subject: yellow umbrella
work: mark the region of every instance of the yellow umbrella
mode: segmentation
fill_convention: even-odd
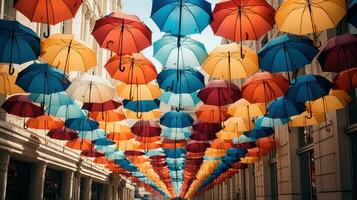
[[[159,87],[156,83],[142,84],[129,84],[121,83],[117,86],[117,90],[118,96],[119,96],[125,99],[128,99],[132,101],[149,100],[153,100],[157,98],[161,95],[161,91]]]
[[[346,14],[346,9],[345,0],[286,0],[281,4],[276,13],[275,17],[277,26],[279,31],[291,33],[299,35],[303,35],[313,33],[315,42],[316,42],[316,33],[335,27],[339,22]],[[315,46],[319,46],[322,44],[320,43]]]
[[[97,65],[96,60],[96,55],[94,51],[90,48],[85,45],[81,42],[75,40],[73,35],[56,34],[49,37],[49,38],[42,41],[41,48],[40,57],[44,60],[49,64],[66,72],[75,71],[80,71],[84,72]]]
[[[24,91],[19,87],[15,84],[17,75],[17,73],[15,70],[15,74],[11,75],[9,75],[8,70],[8,68],[3,66],[0,66],[0,94],[9,95],[10,95],[18,93],[24,93]]]
[[[118,141],[116,142],[117,144],[117,148],[123,151],[133,150],[137,150],[140,149],[140,143],[133,139],[129,139],[131,140],[122,141]]]
[[[331,90],[329,94],[313,101],[310,104],[312,113],[325,113],[333,111],[340,109],[342,109],[350,102],[352,98],[345,92],[340,90],[339,91],[335,90]],[[309,106],[308,102],[306,105]]]
[[[155,109],[151,111],[147,112],[140,112],[140,114],[138,117],[138,113],[127,109],[126,108],[125,112],[128,119],[143,120],[148,120],[157,119],[161,117],[161,111],[159,109]]]
[[[243,45],[243,50],[244,58],[241,58],[240,46],[234,42],[230,44],[220,45],[213,50],[203,64],[202,69],[212,78],[217,78],[225,80],[229,80],[242,78],[246,78],[252,75],[259,70],[258,56],[254,51],[247,47]]]
[[[325,121],[325,117],[323,113],[312,113],[311,118],[309,116],[311,115],[306,111],[299,115],[291,117],[291,121],[289,122],[289,126],[294,127],[301,127],[317,125]]]
[[[224,129],[222,130],[229,132],[242,132],[252,130],[250,129],[254,128],[254,125],[250,119],[246,119],[241,117],[231,117],[223,123],[224,125]]]
[[[129,125],[124,122],[120,121],[117,121],[113,122],[99,122],[99,128],[108,131],[106,132],[125,133],[131,133],[131,129],[130,129]]]
[[[251,157],[247,156],[242,158],[241,159],[240,161],[241,163],[252,164],[256,162],[260,160],[259,159],[258,157]]]
[[[252,104],[248,101],[245,99],[243,98],[237,101],[228,108],[228,113],[235,117],[241,117],[247,119],[249,119],[263,115],[266,113],[266,108],[265,104],[257,103]]]
[[[217,133],[216,134],[216,135],[218,139],[227,140],[234,140],[232,139],[237,138],[242,135],[242,132],[230,131],[226,131],[222,130]]]
[[[226,155],[226,149],[219,149],[207,148],[205,152],[205,156],[212,157],[222,157]]]

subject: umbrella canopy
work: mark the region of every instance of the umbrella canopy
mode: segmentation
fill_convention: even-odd
[[[62,128],[52,129],[47,133],[47,136],[53,139],[60,140],[73,140],[78,138],[77,132],[73,130],[65,128],[66,127],[60,127]]]
[[[121,107],[122,103],[118,101],[114,100],[110,100],[100,103],[93,103],[87,102],[83,103],[82,108],[83,109],[93,112],[103,112],[111,110],[114,110],[117,109],[120,105]]]
[[[112,122],[124,120],[126,118],[125,114],[122,109],[118,108],[119,109],[104,111],[106,112],[96,112],[98,111],[91,112],[89,113],[89,117],[97,121],[106,122]]]
[[[128,54],[120,56],[116,55],[110,58],[105,65],[106,69],[112,78],[123,82],[129,84],[146,84],[157,78],[157,72],[155,67],[151,61],[142,54],[134,53],[132,54]]]
[[[193,130],[197,132],[209,134],[213,134],[221,130],[222,128],[221,123],[206,123],[208,122],[195,121],[192,126]]]
[[[207,53],[204,44],[192,39],[188,36],[180,38],[174,35],[164,35],[161,39],[157,40],[153,45],[154,49],[154,56],[164,67],[169,68],[177,68],[182,69],[198,67],[201,65],[207,56]]]
[[[26,127],[34,129],[49,130],[56,129],[60,128],[64,126],[64,122],[60,119],[52,116],[47,115],[43,115],[35,118],[30,118],[26,123]]]
[[[303,35],[313,33],[314,37],[314,40],[316,40],[316,34],[321,31],[331,28],[335,27],[339,22],[346,14],[346,8],[344,0],[330,0],[326,1],[314,0],[289,0],[282,3],[276,13],[275,17],[277,25],[279,31],[286,32],[299,35]]]
[[[252,75],[257,72],[259,68],[258,57],[256,53],[249,48],[245,46],[242,47],[242,50],[245,56],[243,58],[240,56],[241,50],[238,44],[234,43],[229,43],[231,44],[226,44],[220,45],[214,49],[203,63],[202,68],[209,76],[213,78],[217,78],[225,80],[229,80],[242,78],[246,78]]]
[[[254,128],[254,125],[250,119],[247,119],[239,117],[232,117],[230,118],[224,122],[224,126],[223,131],[234,132],[242,132],[252,130],[250,129]]]
[[[65,146],[68,147],[72,149],[79,150],[88,150],[93,148],[94,146],[91,142],[91,141],[86,140],[82,138],[76,138],[78,139],[71,140],[67,142],[66,142]]]
[[[283,35],[269,41],[258,53],[260,61],[260,65],[261,69],[271,72],[287,72],[299,69],[304,67],[305,65],[310,64],[319,51],[313,44],[312,40],[307,37],[293,35],[287,34]]]
[[[242,132],[230,131],[221,130],[221,131],[216,134],[217,138],[223,140],[231,140],[240,136],[241,134],[242,136]]]
[[[59,93],[45,94],[32,93],[27,97],[32,101],[38,103],[44,103],[44,104],[49,106],[56,105],[56,106],[69,105],[74,103],[73,99],[72,99],[64,92],[57,92]]]
[[[161,91],[157,84],[156,83],[142,84],[128,84],[122,83],[117,86],[117,90],[118,96],[131,101],[136,101],[153,100],[157,98],[161,95]]]
[[[29,100],[27,95],[14,95],[10,97],[6,99],[6,100],[1,106],[8,114],[12,114],[21,117],[37,117],[43,115],[44,113],[43,109],[35,104]]]
[[[322,70],[326,72],[334,72],[338,73],[342,71],[347,70],[353,67],[357,67],[357,53],[355,49],[357,48],[357,34],[343,34],[345,35],[340,35],[332,38],[328,40],[326,45],[319,55],[318,60],[321,65]]]
[[[66,128],[67,127],[74,130],[83,131],[91,131],[97,129],[99,125],[99,123],[93,120],[86,118],[70,118],[65,121]]]
[[[68,95],[77,100],[82,102],[93,103],[102,103],[114,99],[114,95],[115,91],[111,84],[102,78],[98,76],[86,74],[85,74],[81,76],[80,76],[74,80],[74,81],[66,91]]]
[[[346,92],[337,90],[331,90],[329,94],[325,96],[323,96],[311,102],[311,108],[310,108],[312,113],[325,113],[345,108],[345,107],[352,99]]]
[[[264,104],[260,103],[256,103],[252,104],[248,101],[243,98],[242,98],[231,105],[230,105],[228,109],[228,113],[235,117],[240,117],[244,118],[249,119],[262,115],[263,115],[266,113],[266,109]]]
[[[334,78],[335,88],[347,91],[349,91],[357,87],[357,67],[355,68],[349,69],[341,72]]]
[[[210,22],[211,18],[211,4],[204,0],[154,0],[152,6],[151,17],[156,24],[162,32],[170,33],[176,35],[181,36],[203,32],[202,31],[206,28]]]
[[[123,100],[123,105],[125,109],[128,109],[135,112],[146,112],[151,111],[155,109],[158,109],[160,104],[160,101],[156,99],[152,100],[134,101],[130,101],[126,99]]]
[[[236,101],[241,98],[241,94],[240,90],[235,84],[228,81],[218,80],[213,80],[204,88],[199,91],[198,96],[202,101],[204,104],[220,106],[230,104]]]
[[[60,105],[52,104],[47,107],[45,111],[47,113],[54,116],[59,117],[66,119],[71,118],[81,118],[86,116],[84,111],[81,109],[77,103],[73,103],[75,104]]]
[[[161,132],[161,128],[156,122],[152,121],[147,121],[139,120],[141,121],[137,121],[131,128],[132,132],[136,135],[139,136],[148,137],[159,136]]]
[[[190,137],[191,140],[204,141],[206,141],[216,139],[216,135],[215,134],[202,132],[202,133],[194,131]]]
[[[215,34],[236,42],[246,40],[256,40],[273,28],[275,21],[274,19],[275,11],[266,1],[260,0],[232,0],[228,1],[224,1],[217,3],[214,9],[212,17],[214,18],[211,24],[212,29]]]
[[[120,141],[132,139],[136,136],[132,133],[130,132],[112,132],[108,134],[107,133],[107,138],[114,141]]]
[[[151,37],[152,33],[148,27],[136,16],[122,13],[112,13],[97,20],[93,29],[92,34],[101,47],[109,50],[121,56],[121,55],[131,53],[137,53],[151,45]],[[124,71],[122,67],[120,71]],[[121,67],[121,62],[118,66]],[[120,56],[119,60],[122,60]]]
[[[0,24],[0,62],[5,63],[9,63],[9,73],[11,76],[15,72],[12,64],[22,64],[29,61],[36,60],[39,54],[40,50],[40,40],[35,32],[29,28],[21,24],[17,21],[12,21],[0,19]]]
[[[270,136],[270,135],[274,134],[274,129],[269,127],[256,127],[258,128],[254,128],[248,132],[243,133],[248,137],[252,138],[257,139]]]
[[[98,151],[94,149],[90,149],[86,150],[82,150],[81,155],[87,157],[95,158],[104,156],[104,154],[103,153]]]
[[[283,76],[279,74],[271,74],[267,72],[260,72],[247,79],[244,84],[242,88],[242,93],[243,97],[251,103],[267,103],[279,97],[283,96],[288,89],[290,85],[288,80]]]
[[[65,90],[69,87],[70,83],[68,79],[63,77],[62,72],[56,69],[51,68],[49,64],[32,64],[26,68],[19,73],[17,77],[16,84],[26,91],[30,93],[49,94],[54,93],[61,92]]]
[[[19,93],[25,93],[23,92],[25,91],[15,84],[17,75],[16,71],[14,71],[14,74],[16,75],[10,75],[7,68],[3,66],[0,66],[0,94],[7,95],[11,95]]]
[[[45,0],[47,1],[27,0],[19,0],[14,4],[15,9],[19,11],[24,15],[31,21],[34,22],[45,23],[49,25],[54,25],[56,24],[72,18],[76,15],[76,13],[83,2],[83,0],[65,0],[51,1]],[[48,33],[43,35],[48,38],[50,30],[48,25]]]
[[[281,97],[276,100],[272,102],[269,106],[267,116],[275,119],[278,118],[288,118],[295,115],[298,115],[305,111],[305,104],[300,102],[294,102],[290,100],[283,97]]]
[[[168,91],[164,91],[160,97],[158,99],[162,102],[168,105],[177,107],[181,106],[182,107],[192,107],[199,103],[200,101],[200,100],[197,96],[198,93],[197,92],[189,93],[184,93],[176,94]]]
[[[269,127],[273,128],[279,126],[281,126],[286,124],[291,120],[288,118],[273,118],[266,116],[260,116],[262,117],[258,117],[255,122],[256,127]]]
[[[356,0],[352,0],[352,1],[345,2],[348,3],[348,22],[355,26],[356,28],[357,26],[357,2]]]
[[[175,140],[188,139],[190,137],[191,133],[187,128],[164,128],[161,135],[162,138],[167,139]]]
[[[312,126],[317,125],[325,121],[325,114],[323,113],[313,113],[311,114],[306,111],[301,114],[300,115],[291,117],[291,121],[289,122],[289,126],[294,127],[301,127]]]
[[[157,119],[161,117],[161,111],[159,109],[155,109],[150,111],[144,112],[137,112],[129,110],[125,110],[126,115],[128,119],[141,120],[153,120]]]
[[[80,137],[91,141],[103,138],[107,137],[106,136],[106,132],[104,130],[100,129],[93,129],[95,130],[85,131],[78,131],[78,136]]]
[[[191,93],[196,91],[204,87],[204,76],[198,71],[194,69],[177,70],[173,69],[166,69],[159,73],[158,78],[157,76],[157,81],[160,87],[166,91],[169,91],[177,94],[178,93]]]
[[[188,113],[184,112],[170,111],[172,112],[166,112],[160,119],[160,124],[165,126],[169,128],[183,128],[187,127],[192,126],[193,122],[193,120],[191,116]]]
[[[199,121],[210,123],[220,123],[224,121],[230,117],[230,116],[227,111],[227,107],[223,106],[204,105],[201,105],[196,111],[195,113]]]

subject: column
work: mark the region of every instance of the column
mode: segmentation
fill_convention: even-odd
[[[31,199],[43,199],[44,190],[44,186],[45,176],[47,164],[43,162],[39,162],[34,164],[32,169],[31,188],[33,188],[29,191],[31,191]]]
[[[63,199],[67,199],[69,200],[73,198],[74,176],[74,172],[72,171],[64,171],[63,175],[61,193],[63,197]]]
[[[7,177],[8,171],[8,166],[10,158],[10,155],[5,151],[0,151],[0,194],[1,200],[5,200],[6,194]]]
[[[84,180],[83,185],[83,200],[90,200],[91,198],[91,190],[92,182],[92,178],[88,177],[87,177],[82,180]]]
[[[74,172],[73,185],[73,193],[72,197],[73,195],[73,200],[80,200],[80,194],[81,186],[80,188],[81,182],[81,173],[77,171],[78,172]]]
[[[113,198],[113,186],[110,182],[109,184],[104,185],[104,199],[107,200],[112,200]]]

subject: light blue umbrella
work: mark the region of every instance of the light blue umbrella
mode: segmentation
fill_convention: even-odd
[[[104,130],[100,129],[94,129],[96,130],[88,131],[80,131],[78,132],[78,136],[92,141],[93,140],[101,139],[102,138],[106,138],[106,132]]]
[[[156,41],[153,45],[154,49],[154,56],[164,67],[169,68],[177,68],[182,69],[198,67],[203,63],[205,59],[208,55],[207,54],[204,44],[201,43],[189,37],[181,37],[179,43],[179,37],[172,35],[165,35],[160,39]]]
[[[110,145],[106,146],[96,146],[96,149],[104,153],[108,153],[116,151],[117,149],[116,145]]]
[[[145,155],[149,157],[157,155],[160,155],[164,153],[163,149],[161,148],[157,148],[159,149],[151,149],[147,151],[145,151]]]
[[[45,112],[49,113],[49,114],[54,116],[59,117],[66,119],[73,118],[81,118],[86,116],[86,113],[80,108],[78,104],[74,103],[75,104],[61,105],[51,105],[46,108]]]
[[[291,120],[288,118],[276,118],[276,119],[265,116],[261,116],[257,118],[255,122],[256,127],[270,127],[275,128],[273,127],[281,126],[286,124]]]
[[[189,130],[179,129],[181,128],[175,129],[177,128],[173,128],[171,129],[164,129],[162,132],[161,137],[163,137],[165,139],[176,140],[189,139],[191,135],[191,132]]]
[[[117,160],[126,158],[125,157],[124,152],[119,150],[116,151],[107,153],[104,155],[110,159]]]
[[[200,102],[200,100],[197,96],[197,93],[199,92],[188,93],[176,94],[171,92],[165,91],[164,91],[160,97],[158,99],[168,105],[177,107],[181,106],[182,107],[192,107],[196,105],[196,104]]]
[[[64,92],[57,92],[59,93],[45,94],[32,93],[27,97],[32,101],[38,103],[43,103],[46,105],[59,105],[57,106],[73,104],[73,99]]]

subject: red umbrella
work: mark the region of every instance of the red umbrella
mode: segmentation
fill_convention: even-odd
[[[96,21],[92,34],[102,48],[105,48],[116,53],[120,55],[132,53],[137,53],[151,45],[151,37],[152,33],[148,27],[143,23],[140,20],[137,16],[124,14],[125,13],[110,13],[112,14],[103,17]],[[121,72],[126,69],[121,67],[121,61],[119,65]]]
[[[256,40],[273,28],[275,21],[275,10],[264,0],[227,0],[220,3],[217,3],[213,11],[212,16],[213,19],[211,23],[211,26],[214,33],[227,39],[237,42],[239,41],[241,45],[241,55],[243,58],[242,49],[242,40]]]
[[[44,23],[48,24],[47,29],[47,34],[44,34],[45,37],[48,37],[50,32],[49,25],[54,25],[58,23],[74,17],[79,8],[83,2],[83,0],[41,0],[43,1],[35,0],[17,0],[14,6],[16,10],[17,10],[26,16],[30,21],[35,22]]]
[[[201,152],[205,152],[208,147],[210,146],[209,143],[198,142],[194,142],[186,145],[186,150],[189,152],[194,152],[196,153]]]
[[[1,106],[8,114],[12,114],[21,117],[37,117],[43,115],[44,115],[44,113],[43,109],[39,106],[35,105],[34,103],[29,100],[27,95],[15,95],[8,98],[7,99]],[[24,120],[24,127],[25,125],[25,118]]]
[[[215,133],[210,133],[204,132],[200,133],[202,132],[193,131],[190,137],[191,140],[204,141],[206,141],[216,139],[216,137]]]
[[[244,86],[243,84],[242,91],[243,97],[251,103],[264,103],[266,104],[271,101],[279,97],[283,96],[290,86],[289,81],[285,77],[280,74],[272,74],[268,72],[262,72],[254,75],[246,80]]]
[[[159,136],[161,133],[161,128],[156,122],[152,121],[147,121],[139,120],[141,121],[137,121],[131,128],[132,131],[135,135],[145,137],[150,137]]]
[[[48,132],[47,135],[48,136],[53,139],[62,140],[73,140],[79,137],[76,131],[69,129],[65,127],[63,127],[61,128],[53,129]]]
[[[82,156],[95,158],[97,157],[101,157],[105,155],[103,153],[98,151],[95,149],[90,149],[88,150],[83,150],[81,153]]]
[[[334,78],[335,88],[338,89],[349,91],[352,89],[357,87],[357,67],[355,68],[354,68],[340,72],[339,75]]]
[[[118,107],[122,105],[122,103],[118,101],[114,100],[110,100],[102,103],[97,103],[85,102],[82,107],[82,109],[85,109],[92,112],[102,112],[110,110],[114,110],[118,108]]]
[[[213,134],[219,132],[222,128],[221,123],[210,123],[198,121],[195,121],[193,125],[192,126],[193,130],[201,133],[205,133],[209,134],[209,133]]]
[[[134,150],[128,150],[124,152],[125,156],[142,156],[146,154],[142,151]]]
[[[220,106],[230,104],[236,101],[241,98],[241,93],[239,88],[234,84],[229,81],[219,80],[213,80],[204,88],[198,93],[198,97],[204,102],[204,104]]]

